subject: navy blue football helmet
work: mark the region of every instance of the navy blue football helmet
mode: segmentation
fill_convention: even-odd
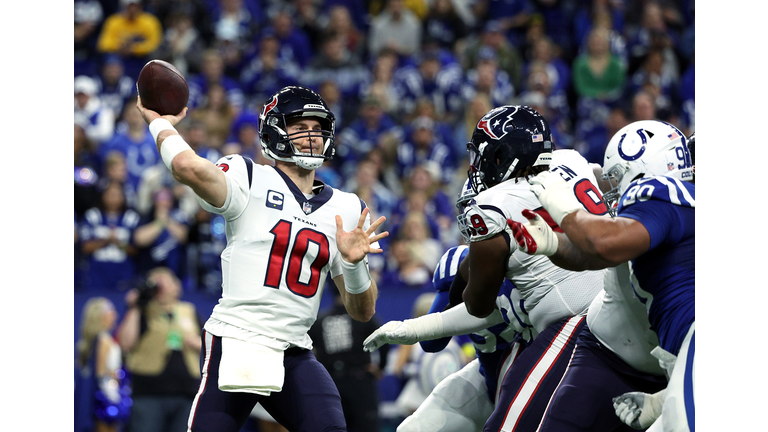
[[[302,168],[313,170],[320,167],[324,161],[332,159],[335,153],[335,117],[321,96],[312,90],[304,87],[294,86],[289,86],[282,89],[272,96],[264,106],[259,117],[259,135],[263,152],[265,156],[271,159],[294,163]],[[291,139],[300,136],[306,136],[308,132],[304,131],[292,135],[287,135],[287,124],[289,120],[298,117],[306,117],[315,119],[321,124],[321,131],[310,131],[314,136],[320,136],[323,141],[323,153],[302,153],[298,151]]]
[[[515,171],[529,167],[549,165],[554,147],[550,129],[546,120],[535,110],[527,106],[516,106],[509,105],[496,108],[485,114],[478,123],[467,146],[470,159],[468,178],[474,192],[478,193],[509,179]]]

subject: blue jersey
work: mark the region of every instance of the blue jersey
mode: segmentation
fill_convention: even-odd
[[[646,228],[651,238],[650,250],[632,261],[633,287],[641,301],[647,304],[652,329],[658,334],[661,347],[673,354],[677,354],[690,326],[695,320],[695,185],[689,182],[683,182],[670,177],[657,176],[638,180],[630,185],[619,202],[618,215],[636,220]]]
[[[478,359],[480,363],[480,371],[484,376],[489,392],[489,396],[493,402],[496,391],[497,379],[496,372],[506,350],[516,339],[517,332],[514,327],[505,322],[468,335],[475,346]],[[462,245],[451,248],[443,255],[436,268],[433,277],[433,285],[437,291],[437,295],[433,303],[429,313],[441,312],[449,302],[449,293],[450,287],[458,271],[458,266],[468,255],[469,250],[467,246]],[[420,342],[421,347],[427,352],[437,352],[445,348],[450,341],[450,337]],[[506,278],[499,292],[500,296],[508,297],[515,286]]]

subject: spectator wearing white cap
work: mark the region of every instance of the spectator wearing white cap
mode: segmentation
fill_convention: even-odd
[[[112,137],[114,132],[115,118],[114,112],[103,104],[97,96],[97,84],[93,79],[87,76],[77,76],[74,81],[74,111],[75,123],[81,125],[85,131],[87,138],[97,147],[102,143],[108,140]]]

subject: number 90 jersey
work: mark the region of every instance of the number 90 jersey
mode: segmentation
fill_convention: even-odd
[[[292,346],[311,349],[312,342],[307,332],[316,319],[328,271],[333,278],[341,274],[341,255],[337,249],[335,215],[342,216],[344,231],[355,229],[365,203],[354,194],[342,192],[316,181],[314,188],[315,195],[308,199],[286,174],[274,167],[254,164],[250,159],[235,155],[221,158],[216,165],[226,173],[227,199],[220,209],[197,197],[204,210],[223,215],[226,222],[227,245],[221,255],[222,267],[222,296],[204,328],[215,335],[247,340],[282,349]],[[369,217],[364,227],[371,226]]]
[[[518,250],[512,239],[513,235],[507,224],[507,218],[524,224],[529,221],[521,214],[524,209],[534,210],[541,216],[557,231],[563,232],[554,222],[531,191],[529,181],[510,179],[481,192],[469,203],[460,219],[460,224],[469,242],[482,241],[501,234],[510,246],[510,252],[507,263],[506,276],[517,287],[524,302],[528,317],[537,332],[541,332],[552,323],[585,312],[594,298],[602,290],[603,280],[602,271],[573,272],[557,267],[545,256],[528,254]],[[553,152],[549,171],[559,172],[574,185],[574,193],[590,212],[600,214],[607,213],[591,167],[585,159],[574,150],[558,150]]]

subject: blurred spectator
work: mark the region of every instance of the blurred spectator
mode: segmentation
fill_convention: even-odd
[[[421,23],[416,15],[404,5],[404,0],[387,0],[384,10],[372,19],[368,42],[370,55],[375,56],[384,48],[391,48],[401,56],[409,56],[417,52],[421,44]]]
[[[104,105],[111,109],[113,113],[120,113],[128,100],[137,94],[136,87],[136,81],[125,74],[122,59],[116,55],[107,55],[105,58],[101,71],[101,75],[95,78],[98,97]]]
[[[134,244],[139,250],[139,272],[142,273],[156,267],[165,267],[173,271],[177,278],[182,279],[186,276],[186,247],[189,231],[189,224],[186,215],[176,205],[172,192],[168,189],[161,189],[153,195],[153,205],[148,216],[144,217],[134,232]]]
[[[335,82],[329,80],[323,82],[319,85],[318,92],[325,101],[328,106],[330,111],[334,113],[336,123],[335,127],[337,132],[343,130],[355,116],[358,106],[357,104],[342,97],[341,93]],[[336,160],[336,165],[339,163]]]
[[[623,7],[620,2],[615,2],[607,0],[593,0],[590,8],[586,7],[577,13],[577,21],[575,24],[575,29],[578,46],[582,49],[587,46],[589,34],[596,28],[602,28],[608,31],[609,48],[612,54],[616,56],[625,69],[629,69],[629,55],[626,38],[623,33],[624,28]]]
[[[550,38],[543,37],[534,43],[532,52],[530,54],[530,59],[526,64],[524,70],[524,76],[530,77],[531,71],[533,65],[542,65],[545,69],[550,85],[552,93],[566,92],[570,86],[570,68],[556,53],[557,49]],[[530,81],[526,87],[531,90]]]
[[[453,175],[454,162],[450,147],[437,139],[435,132],[435,122],[428,117],[422,116],[415,119],[411,125],[412,131],[407,140],[397,147],[397,170],[401,178],[409,176],[415,167],[429,161],[434,162],[440,167],[441,173],[435,180],[439,183],[449,183]]]
[[[370,96],[377,98],[382,104],[384,111],[392,115],[398,115],[402,109],[400,103],[400,93],[398,90],[398,85],[394,79],[395,71],[398,64],[398,56],[394,51],[385,49],[380,51],[379,55],[372,60],[371,82],[363,86],[361,90],[361,97],[364,98]]]
[[[123,154],[127,164],[128,172],[128,181],[133,189],[137,191],[141,175],[144,170],[161,162],[155,141],[149,131],[148,126],[135,106],[135,98],[125,104],[122,114],[122,122],[118,126],[118,131],[110,141],[102,145],[98,152],[103,161],[111,151],[118,151]]]
[[[321,8],[325,9],[329,7],[319,0],[292,0],[293,7],[295,11],[293,23],[296,28],[301,30],[308,37],[312,52],[316,51],[320,49],[321,36],[323,32],[323,15],[321,15]]]
[[[411,173],[405,186],[405,196],[398,201],[392,215],[391,221],[392,231],[396,233],[404,221],[405,215],[416,212],[424,214],[427,218],[427,222],[432,238],[441,239],[444,230],[450,230],[451,226],[455,224],[455,215],[454,200],[447,195],[440,186],[439,182],[440,176],[440,167],[432,161],[415,167]],[[414,198],[417,194],[424,199],[423,208],[419,200],[419,205],[414,205]]]
[[[666,72],[676,80],[679,78],[679,66],[674,48],[677,44],[678,37],[676,33],[668,27],[667,22],[670,13],[677,15],[676,9],[661,6],[659,2],[651,0],[637,3],[642,9],[640,26],[628,29],[628,49],[630,61],[629,68],[630,73],[634,72],[648,53],[654,49],[661,50],[663,54]]]
[[[111,2],[108,0],[74,0],[74,76],[85,75],[92,76],[98,74],[98,54],[96,48],[98,37],[104,21],[104,17],[111,13]]]
[[[552,86],[546,65],[539,62],[531,64],[527,80],[526,91],[519,95],[518,100],[518,104],[532,106],[532,104],[544,107],[548,114],[543,114],[552,128],[557,130],[552,132],[557,135],[570,134],[572,129],[570,119],[571,114],[566,91],[561,89],[556,89]],[[554,144],[558,147],[566,142],[559,140]],[[527,100],[532,102],[526,104]]]
[[[322,45],[322,51],[315,55],[302,75],[300,80],[305,85],[315,88],[325,81],[331,81],[336,84],[344,98],[356,99],[363,85],[367,82],[369,73],[366,67],[362,64],[360,59],[347,50],[343,36],[333,32],[326,35]]]
[[[356,164],[356,170],[353,178],[346,182],[343,190],[348,190],[359,196],[366,204],[370,208],[372,221],[381,216],[385,216],[390,221],[392,212],[398,198],[382,184],[378,179],[379,173],[377,164],[371,159],[365,158]]]
[[[469,34],[469,29],[465,22],[455,9],[452,0],[433,0],[430,5],[428,13],[424,21],[423,28],[424,39],[428,38],[436,41],[443,49],[453,50],[455,43]]]
[[[466,159],[466,145],[470,140],[477,124],[484,115],[493,108],[488,95],[483,93],[478,93],[473,98],[468,101],[462,121],[457,122],[454,132],[455,153],[462,156],[458,160]]]
[[[649,120],[657,120],[657,111],[654,98],[651,94],[643,90],[639,90],[632,98],[632,106],[631,119],[632,121]]]
[[[77,217],[82,217],[85,211],[90,208],[97,205],[100,193],[97,189],[98,175],[100,165],[99,160],[94,151],[91,142],[87,139],[83,127],[74,123],[74,206]]]
[[[678,97],[681,102],[681,127],[686,136],[695,131],[695,56],[694,56],[685,72],[683,74],[680,81],[678,89]]]
[[[104,297],[92,297],[86,303],[83,309],[77,345],[77,358],[75,363],[78,370],[75,385],[75,432],[116,432],[121,431],[130,414],[132,402],[130,395],[130,390],[122,364],[122,356],[120,347],[112,335],[117,319],[117,314],[111,301]]]
[[[411,11],[421,22],[426,18],[430,1],[426,0],[403,0],[402,2],[405,9]],[[370,0],[368,6],[369,10],[368,11],[371,16],[379,16],[384,10],[385,12],[388,5],[388,0]]]
[[[525,34],[525,29],[531,17],[535,10],[530,0],[509,0],[505,1],[485,0],[478,0],[475,5],[477,16],[482,18],[498,20],[501,25],[501,29],[505,34],[512,45],[517,46],[522,45]]]
[[[386,270],[382,274],[378,283],[383,287],[387,289],[406,288],[412,288],[418,290],[427,290],[431,285],[431,278],[432,272],[425,264],[421,255],[422,251],[417,243],[404,239],[395,239],[390,245],[387,251],[388,255],[388,261]]]
[[[137,252],[136,248],[132,245],[133,234],[139,222],[139,214],[126,206],[124,193],[121,184],[113,182],[107,185],[102,193],[99,205],[86,211],[80,228],[81,250],[84,256],[88,257],[88,266],[85,277],[85,285],[87,290],[119,290],[127,288],[136,274],[133,258]]]
[[[499,69],[497,59],[493,51],[489,48],[483,47],[478,54],[478,60],[475,68],[467,71],[466,78],[463,88],[463,95],[465,100],[470,100],[478,93],[484,93],[490,96],[491,100],[493,106],[509,105],[515,94],[515,88],[508,75],[505,71]]]
[[[625,126],[630,123],[627,112],[620,106],[616,106],[611,109],[605,121],[595,121],[591,119],[586,119],[577,126],[574,148],[591,163],[595,163],[603,165],[604,159],[605,147],[615,133]]]
[[[231,134],[226,143],[237,143],[239,146],[239,151],[236,153],[249,157],[255,161],[261,153],[261,146],[258,134],[259,121],[257,115],[248,110],[244,110],[232,123]],[[219,159],[211,161],[215,163]],[[222,156],[224,155],[222,150]]]
[[[426,51],[420,56],[417,67],[405,67],[399,71],[396,78],[398,91],[400,98],[401,109],[408,115],[413,115],[417,105],[417,101],[421,99],[428,99],[434,107],[435,117],[449,121],[463,108],[461,89],[463,77],[461,69],[457,63],[451,64],[443,64],[435,51]]]
[[[338,134],[337,155],[341,161],[341,173],[345,178],[349,178],[355,169],[355,164],[368,154],[373,148],[377,146],[384,135],[390,135],[400,138],[402,137],[402,130],[384,111],[380,101],[376,98],[369,95],[363,102],[360,108],[360,115]]]
[[[302,68],[306,67],[309,63],[312,57],[311,44],[306,34],[300,29],[294,26],[292,14],[287,7],[282,7],[278,11],[272,18],[271,23],[271,27],[267,28],[264,33],[272,32],[278,40],[280,44],[280,59],[283,61],[293,61]]]
[[[410,248],[417,249],[420,257],[427,269],[434,269],[442,256],[441,252],[443,247],[438,239],[439,233],[433,232],[427,220],[427,214],[420,212],[409,212],[403,217],[402,222],[398,228],[397,237],[401,239],[410,240]]]
[[[362,322],[351,319],[347,312],[338,290],[330,286],[333,304],[319,315],[308,332],[313,342],[313,351],[318,360],[329,372],[339,391],[348,431],[353,432],[379,431],[379,402],[377,384],[386,365],[389,346],[382,352],[366,353],[362,348],[364,340],[381,325],[375,316],[369,322]]]
[[[329,8],[327,23],[325,26],[325,32],[333,32],[338,34],[342,39],[346,50],[358,58],[363,58],[367,50],[365,36],[356,26],[347,7],[343,5],[337,4]]]
[[[547,38],[552,40],[557,46],[561,47],[567,53],[573,52],[573,48],[578,46],[573,37],[573,26],[575,18],[575,10],[576,6],[572,0],[534,0],[534,6],[537,14],[541,16],[546,25],[545,32]]]
[[[214,148],[220,148],[224,143],[228,137],[235,117],[240,111],[235,109],[227,98],[225,87],[217,83],[211,83],[208,87],[204,101],[198,108],[191,112],[190,118],[196,121],[204,124],[207,130],[209,145]]]
[[[234,112],[239,112],[242,108],[245,102],[243,92],[238,81],[224,75],[224,62],[220,54],[214,49],[208,49],[202,53],[202,69],[199,75],[188,77],[189,95],[188,106],[192,114],[196,108],[206,104],[206,99],[208,95],[210,87],[217,84],[224,88],[225,97]]]
[[[456,146],[450,124],[459,120],[453,118],[458,116],[459,112],[446,118],[439,116],[431,99],[425,98],[421,98],[416,101],[416,107],[412,118],[426,117],[434,121],[434,133],[438,140],[447,145],[451,151],[451,160],[455,161],[464,155],[465,149],[459,151],[455,151]],[[412,133],[412,124],[405,127],[404,132],[404,136],[410,136]],[[461,112],[465,108],[462,103]]]
[[[190,265],[191,276],[197,289],[216,297],[220,296],[222,287],[221,254],[227,244],[224,217],[220,215],[216,215],[198,207],[189,230],[187,252]]]
[[[209,140],[207,126],[203,123],[191,119],[185,124],[177,128],[184,137],[185,140],[196,153],[198,155],[214,163],[221,157],[220,151],[216,148],[212,147]]]
[[[104,156],[103,167],[103,174],[98,183],[100,191],[102,190],[110,183],[115,182],[121,184],[123,189],[127,206],[133,209],[137,210],[137,189],[129,180],[127,164],[125,157],[122,153],[116,150],[112,150]]]
[[[626,72],[616,56],[610,52],[608,42],[608,31],[602,28],[593,29],[590,34],[586,53],[579,55],[573,63],[573,79],[576,92],[579,97],[586,98],[593,98],[604,101],[614,101],[619,97],[624,85]]]
[[[192,17],[189,13],[178,11],[174,11],[169,16],[167,20],[167,25],[164,38],[155,55],[157,58],[162,59],[174,65],[180,72],[183,76],[187,77],[200,72],[202,60],[202,54],[206,45],[204,40],[201,35],[199,29],[195,27]]]
[[[74,79],[74,119],[75,123],[81,125],[84,129],[87,137],[94,145],[97,149],[103,143],[112,138],[114,132],[115,120],[115,113],[109,107],[102,103],[98,96],[98,88],[96,82],[91,78],[87,76],[79,76]]]
[[[247,59],[243,66],[240,79],[243,89],[249,100],[263,101],[284,87],[296,84],[300,71],[298,65],[292,61],[279,58],[280,43],[274,33],[268,33],[259,41],[259,49],[255,57]]]
[[[664,58],[663,53],[659,50],[654,49],[649,52],[643,60],[640,67],[631,78],[628,87],[629,94],[633,94],[647,86],[652,86],[655,97],[655,104],[659,110],[668,110],[671,108],[673,93],[677,83],[674,77],[669,74],[669,68],[664,67]]]
[[[126,356],[126,367],[132,375],[132,389],[133,403],[129,424],[129,432],[186,432],[190,410],[199,385],[200,373],[201,325],[194,304],[180,300],[182,291],[180,282],[168,268],[158,267],[149,272],[146,283],[139,289],[133,289],[127,293],[125,298],[128,309],[118,328],[118,339],[121,347]]]
[[[520,95],[516,104],[529,106],[541,114],[547,120],[550,127],[553,141],[555,148],[562,149],[568,149],[573,148],[574,143],[571,134],[568,119],[554,115],[548,104],[546,95],[538,91],[530,91]]]
[[[210,45],[214,38],[214,27],[212,24],[213,17],[216,16],[216,11],[219,6],[219,0],[145,0],[145,6],[147,11],[157,16],[164,28],[169,28],[174,26],[174,21],[181,15],[188,17],[191,21],[191,25],[199,35],[204,46]]]
[[[142,10],[142,0],[120,0],[121,11],[111,15],[106,20],[98,41],[98,50],[103,53],[112,53],[120,55],[125,61],[126,74],[136,79],[141,69],[148,60],[151,53],[157,49],[161,42],[163,37],[161,24],[157,17]]]
[[[506,72],[512,81],[513,85],[519,87],[521,84],[523,64],[523,59],[518,49],[509,43],[503,32],[501,23],[496,20],[490,20],[485,25],[479,37],[473,42],[468,45],[464,54],[465,58],[464,65],[465,69],[472,69],[477,66],[479,54],[483,49],[483,54],[487,56],[485,48],[489,48],[495,55],[500,69]]]

